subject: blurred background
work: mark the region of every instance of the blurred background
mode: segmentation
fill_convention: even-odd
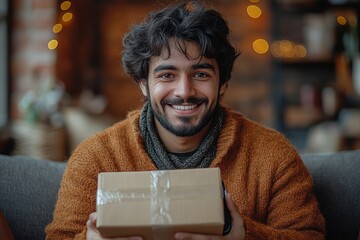
[[[66,160],[77,145],[84,139],[124,118],[128,112],[141,106],[143,98],[135,82],[122,71],[121,60],[122,36],[132,25],[142,20],[149,11],[162,7],[173,1],[159,0],[79,0],[73,1],[51,0],[0,0],[0,153],[11,155],[26,155],[60,161]],[[359,0],[213,0],[204,2],[223,13],[232,31],[231,41],[242,53],[235,63],[233,74],[223,103],[264,125],[282,132],[301,153],[312,152],[333,152],[352,149],[360,149],[360,83]]]

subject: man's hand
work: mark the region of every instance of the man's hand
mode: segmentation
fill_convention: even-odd
[[[211,235],[206,235],[187,233],[176,233],[175,238],[179,240],[222,240],[220,239],[229,240],[245,240],[245,229],[243,220],[238,211],[235,205],[231,199],[230,193],[226,193],[226,202],[231,214],[232,220],[232,228],[229,234],[225,236]],[[96,212],[90,214],[89,219],[87,222],[87,232],[86,239],[89,240],[141,240],[144,238],[136,236],[127,238],[102,238],[96,226],[96,220],[97,216]]]
[[[96,222],[97,214],[98,213],[94,212],[89,215],[89,218],[86,224],[87,228],[86,239],[89,240],[143,240],[143,238],[139,236],[130,237],[126,238],[103,238],[96,227]]]
[[[226,195],[226,202],[231,214],[232,220],[232,228],[230,232],[230,233],[225,236],[211,235],[194,234],[188,233],[180,233],[180,232],[175,234],[175,239],[180,240],[234,240],[245,240],[245,228],[243,219],[237,209],[231,198],[230,194],[228,192]]]

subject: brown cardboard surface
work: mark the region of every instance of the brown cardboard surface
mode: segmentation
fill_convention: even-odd
[[[220,171],[218,168],[208,168],[204,169],[194,169],[159,171],[127,172],[100,173],[98,179],[97,214],[97,226],[103,237],[143,236],[146,240],[157,239],[173,239],[173,235],[177,232],[181,231],[197,233],[214,234],[222,235],[224,220],[222,189]]]

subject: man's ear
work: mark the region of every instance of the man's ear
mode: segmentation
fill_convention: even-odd
[[[222,97],[224,94],[228,86],[228,83],[225,83],[221,85],[220,88],[219,95]]]
[[[141,79],[139,82],[139,86],[144,96],[147,97],[147,81],[145,79]]]

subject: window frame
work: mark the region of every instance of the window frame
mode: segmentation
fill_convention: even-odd
[[[0,66],[0,130],[6,128],[9,122],[10,116],[10,78],[9,74],[10,70],[10,0],[0,0],[0,35],[6,37],[1,37],[0,42],[0,62],[3,62]]]

